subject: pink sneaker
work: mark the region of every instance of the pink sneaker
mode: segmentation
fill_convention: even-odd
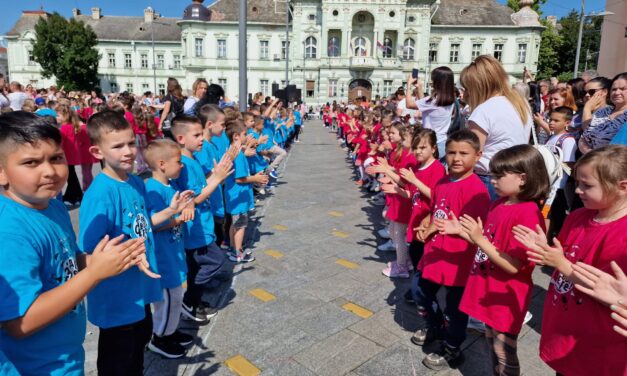
[[[393,278],[409,278],[409,273],[407,267],[403,266],[399,266],[396,262],[391,262],[388,267],[382,270],[382,274],[388,277]]]

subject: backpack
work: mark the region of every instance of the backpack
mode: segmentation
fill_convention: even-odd
[[[465,128],[465,123],[463,115],[461,114],[461,110],[460,105],[458,99],[455,99],[454,103],[454,107],[451,116],[451,121],[447,132],[447,136],[449,136],[453,133],[457,131]]]
[[[533,146],[538,150],[543,158],[548,174],[550,186],[554,186],[556,182],[563,177],[564,173],[571,175],[571,169],[562,162],[563,158],[562,144],[567,137],[573,137],[569,134],[566,134],[560,137],[554,146],[540,145],[538,143],[534,125],[532,125]]]

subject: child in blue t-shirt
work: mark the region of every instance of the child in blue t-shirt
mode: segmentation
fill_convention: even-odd
[[[302,115],[300,111],[300,106],[297,104],[293,113],[294,117],[294,139],[296,143],[300,143],[300,139],[299,139],[302,127],[303,120],[302,119]]]
[[[104,280],[133,267],[144,248],[140,239],[123,242],[121,237],[109,240],[108,236],[98,240],[89,259],[79,254],[69,214],[63,204],[54,198],[68,180],[68,169],[61,143],[61,135],[58,129],[36,115],[23,111],[0,116],[0,184],[3,188],[0,194],[0,239],[0,323],[0,374],[45,375],[84,375],[84,351],[82,345],[85,335],[85,307],[82,300],[88,292]]]
[[[278,179],[277,169],[285,158],[287,153],[284,149],[280,147],[276,140],[275,136],[278,131],[279,124],[274,119],[282,104],[277,97],[263,112],[264,126],[263,135],[267,135],[268,139],[265,144],[261,155],[267,157],[272,161],[268,170],[269,176],[274,179]]]
[[[229,256],[230,260],[239,263],[253,262],[255,260],[250,251],[244,252],[243,247],[243,243],[245,232],[248,222],[248,212],[254,208],[254,201],[252,189],[252,184],[258,184],[265,185],[268,181],[268,176],[261,171],[254,175],[250,175],[250,169],[244,151],[240,150],[233,163],[234,167],[234,173],[226,179],[225,184],[226,208],[228,213],[232,215],[233,220],[229,232],[232,250]],[[232,144],[237,144],[243,142],[246,138],[246,127],[241,120],[235,120],[228,123],[226,132]]]
[[[173,120],[171,131],[176,141],[181,148],[183,169],[177,179],[172,180],[172,185],[179,190],[192,190],[195,196],[193,202],[195,206],[194,219],[186,224],[184,231],[184,244],[188,269],[187,280],[187,289],[183,298],[183,317],[198,323],[207,323],[209,318],[215,315],[215,311],[201,305],[201,299],[203,291],[202,285],[210,281],[224,264],[224,253],[215,242],[214,223],[209,198],[211,194],[228,175],[232,165],[231,152],[226,152],[218,164],[214,166],[211,176],[207,178],[201,166],[192,154],[201,150],[203,145],[203,128],[198,118],[187,116],[179,116]]]
[[[148,346],[150,350],[170,359],[179,358],[185,355],[185,350],[183,346],[192,343],[193,337],[177,330],[182,311],[183,293],[183,283],[186,279],[187,270],[183,239],[183,225],[194,217],[194,206],[190,203],[193,191],[178,192],[171,186],[170,180],[179,177],[182,168],[180,147],[170,139],[154,140],[144,149],[144,158],[152,172],[152,177],[146,181],[147,203],[153,229],[158,268],[161,275],[160,281],[164,299],[153,304],[153,337]],[[172,215],[174,208],[182,213],[178,216]]]
[[[246,134],[247,136],[251,136],[255,140],[249,147],[254,150],[254,155],[247,156],[247,160],[250,168],[250,174],[254,175],[261,171],[266,170],[269,164],[260,153],[264,148],[268,136],[262,135],[263,127],[263,119],[256,117],[252,112],[243,112],[243,121],[247,129]]]

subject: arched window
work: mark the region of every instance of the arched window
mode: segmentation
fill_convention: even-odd
[[[384,39],[383,46],[383,57],[386,58],[391,58],[393,54],[393,42],[391,38],[387,37]]]
[[[317,52],[317,42],[316,38],[312,37],[308,37],[305,42],[305,57],[308,58],[316,58]]]
[[[359,37],[355,39],[354,53],[354,56],[367,56],[366,39],[362,37]]]
[[[403,49],[403,59],[406,60],[414,60],[415,54],[414,55],[415,47],[415,42],[412,38],[408,38],[404,40]]]
[[[340,55],[340,39],[337,37],[332,37],[329,39],[328,46],[328,56],[331,57],[339,57]]]

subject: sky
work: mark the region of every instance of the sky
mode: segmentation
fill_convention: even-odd
[[[51,12],[56,11],[67,17],[71,16],[72,8],[79,8],[83,14],[90,14],[91,7],[101,7],[103,15],[110,15],[143,16],[143,10],[150,5],[160,14],[167,17],[182,17],[182,13],[186,6],[191,4],[191,0],[112,0],[105,1],[98,0],[0,0],[0,8],[3,12],[0,22],[0,35],[3,35],[10,30],[20,16],[23,10],[38,10],[42,8],[46,11]],[[572,8],[580,9],[580,0],[548,0],[542,8],[544,15],[555,15],[559,17],[566,15]],[[605,0],[586,0],[586,13],[593,11],[598,12],[604,10]],[[208,5],[214,0],[206,0],[204,5]],[[507,0],[496,0],[500,3],[506,4]],[[607,0],[612,2],[621,0]]]

